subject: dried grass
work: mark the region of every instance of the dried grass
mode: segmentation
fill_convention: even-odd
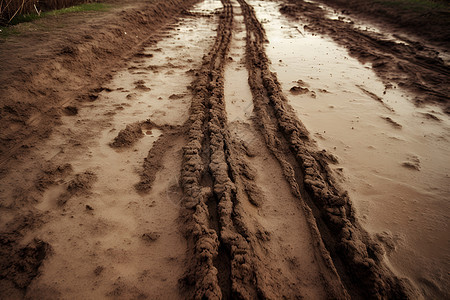
[[[71,6],[92,1],[86,0],[0,0],[0,24],[7,24],[11,22],[16,16],[30,14],[35,14],[39,15],[43,11],[47,11],[52,10],[59,9]]]

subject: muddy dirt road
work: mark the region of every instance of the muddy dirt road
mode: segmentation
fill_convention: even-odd
[[[105,54],[120,58],[114,69],[106,70],[94,80],[78,71],[80,64],[95,68],[87,57],[69,61],[80,54],[75,50],[63,59],[58,72],[72,71],[77,77],[79,86],[60,91],[67,81],[55,86],[51,95],[71,96],[39,107],[24,103],[14,105],[13,88],[5,89],[9,98],[2,103],[2,135],[0,203],[0,299],[68,299],[280,299],[413,299],[449,297],[448,217],[450,210],[448,83],[449,70],[444,51],[408,36],[390,35],[384,29],[339,14],[323,4],[309,1],[204,0],[192,5],[173,0],[144,10],[133,4],[119,12],[122,22],[134,21],[151,29],[134,29],[126,54]],[[144,22],[160,9],[168,13],[158,24]],[[111,49],[120,40],[117,34]]]

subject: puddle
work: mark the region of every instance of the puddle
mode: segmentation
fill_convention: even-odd
[[[380,39],[394,42],[398,44],[410,45],[412,41],[413,42],[419,42],[427,46],[427,48],[436,50],[438,53],[438,57],[440,57],[446,64],[450,64],[450,53],[446,49],[439,47],[428,45],[425,44],[423,40],[421,40],[414,36],[408,34],[402,33],[393,33],[389,32],[385,29],[383,29],[375,24],[369,24],[361,18],[359,18],[353,15],[351,16],[344,14],[333,8],[325,4],[312,0],[304,0],[305,2],[312,3],[320,7],[325,13],[326,17],[332,20],[339,20],[348,23],[352,24],[353,27],[361,31],[366,31],[371,33],[375,33]]]
[[[218,12],[221,11],[222,7],[223,7],[221,1],[215,0],[206,0],[201,2],[196,5],[191,9],[189,11],[193,13],[213,14]]]
[[[404,44],[408,45],[407,39],[402,39],[400,36],[392,34],[378,28],[372,24],[368,24],[363,21],[353,17],[349,17],[349,16],[340,12],[325,4],[321,3],[311,0],[304,0],[305,2],[312,3],[316,5],[322,9],[325,13],[326,17],[332,20],[339,20],[353,25],[353,27],[362,31],[366,31],[370,32],[375,33],[381,37],[382,39],[392,41],[397,43]]]
[[[182,19],[175,25],[176,29],[171,31],[170,35],[154,45],[147,47],[142,54],[149,57],[132,58],[128,70],[122,71],[116,74],[109,87],[113,92],[103,93],[104,97],[128,106],[132,104],[131,112],[126,114],[121,113],[119,118],[124,117],[119,123],[124,126],[135,121],[142,121],[148,119],[159,125],[167,124],[176,125],[181,125],[188,119],[190,104],[190,92],[187,88],[191,82],[193,73],[199,66],[207,44],[213,41],[212,36],[215,26],[214,18],[204,17],[187,17]],[[200,11],[205,14],[212,13],[217,6],[217,1],[206,1],[194,7],[193,12]],[[168,32],[161,35],[167,36]]]
[[[241,122],[250,123],[250,118],[253,113],[253,104],[251,91],[248,82],[248,73],[245,64],[246,31],[242,13],[239,5],[236,1],[232,1],[234,17],[233,26],[233,32],[227,64],[225,65],[224,76],[224,98],[226,102],[226,107],[228,122]]]
[[[276,72],[289,101],[320,147],[335,154],[339,160],[339,164],[331,167],[346,178],[342,184],[349,192],[359,216],[366,229],[373,234],[385,232],[395,243],[395,249],[388,251],[388,260],[399,274],[410,278],[427,293],[431,290],[444,289],[449,279],[449,261],[448,216],[450,212],[450,167],[449,163],[450,119],[440,108],[431,106],[417,108],[412,103],[412,96],[394,85],[389,90],[385,87],[368,65],[362,65],[347,54],[346,50],[333,43],[331,39],[299,31],[303,24],[286,20],[279,12],[278,3],[263,1],[250,1],[266,30],[268,38],[267,53],[272,62],[272,70]]]

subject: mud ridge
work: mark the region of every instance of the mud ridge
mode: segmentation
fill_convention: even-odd
[[[450,68],[439,56],[437,51],[419,42],[406,41],[402,42],[392,41],[379,34],[359,29],[352,24],[339,20],[333,20],[326,17],[325,11],[316,4],[303,1],[286,0],[284,5],[280,5],[280,12],[290,17],[298,19],[300,17],[306,21],[305,29],[314,32],[328,35],[338,44],[348,49],[350,55],[356,58],[363,63],[371,62],[373,70],[382,80],[387,87],[391,87],[393,82],[417,95],[413,102],[417,105],[421,105],[430,103],[440,105],[446,113],[450,113],[450,106],[449,88],[447,83],[450,72]]]
[[[36,239],[23,246],[19,242],[24,236],[27,229],[39,227],[42,223],[33,211],[15,218],[7,224],[9,229],[7,232],[0,232],[0,288],[5,294],[1,295],[10,298],[23,298],[31,282],[40,274],[39,270],[42,263],[51,253],[51,246],[43,240]],[[11,286],[18,292],[10,294]]]
[[[231,37],[232,11],[228,1],[222,1],[224,6],[220,15],[215,42],[211,50],[203,59],[202,67],[198,70],[196,81],[191,85],[194,95],[192,100],[190,117],[189,122],[188,143],[183,149],[183,160],[181,176],[181,183],[184,193],[183,206],[184,232],[191,245],[191,252],[188,272],[180,281],[181,287],[191,298],[200,299],[206,298],[213,299],[221,299],[223,294],[219,284],[217,267],[215,263],[219,252],[219,245],[218,228],[214,229],[210,224],[210,218],[215,216],[216,212],[209,212],[208,202],[212,194],[212,182],[204,161],[208,161],[209,149],[204,149],[208,138],[208,102],[218,78],[223,76],[223,69],[224,59]]]
[[[346,193],[336,183],[327,162],[310,137],[308,132],[297,118],[284,95],[275,74],[270,71],[269,62],[264,49],[264,32],[252,8],[242,0],[238,0],[243,10],[247,31],[247,48],[246,53],[248,68],[250,72],[249,83],[252,90],[255,111],[258,117],[260,126],[268,147],[280,163],[294,195],[302,201],[305,212],[308,217],[312,234],[318,239],[317,252],[322,258],[323,267],[327,269],[329,295],[334,298],[408,298],[412,292],[408,283],[396,277],[383,262],[383,253],[380,246],[372,240],[368,233],[362,228],[355,216],[352,204]],[[290,149],[289,154],[283,149],[282,144],[287,144]]]
[[[163,168],[163,159],[165,155],[174,145],[174,141],[176,141],[177,137],[181,137],[185,135],[185,131],[182,127],[174,126],[159,126],[148,120],[142,123],[147,126],[145,127],[157,128],[163,131],[163,134],[154,143],[147,156],[144,160],[143,167],[140,176],[141,180],[135,185],[136,191],[143,193],[149,192],[156,178],[157,172]],[[138,128],[142,131],[142,126]]]
[[[209,54],[204,57],[202,68],[197,73],[197,78],[191,87],[194,92],[189,123],[189,143],[184,147],[181,183],[185,196],[183,202],[183,217],[186,236],[191,245],[191,259],[188,273],[179,281],[189,298],[201,299],[206,298],[246,299],[265,298],[276,298],[276,293],[272,288],[276,283],[255,252],[256,241],[246,224],[243,206],[243,201],[247,201],[256,207],[262,203],[264,198],[258,187],[252,182],[255,176],[254,172],[242,157],[246,152],[241,141],[236,141],[232,139],[229,131],[224,97],[224,66],[227,60],[227,54],[232,35],[233,21],[233,7],[229,1],[224,0],[215,43]]]

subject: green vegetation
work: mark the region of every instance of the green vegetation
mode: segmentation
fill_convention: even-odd
[[[50,15],[51,16],[59,15],[69,13],[75,12],[92,11],[107,11],[110,7],[110,5],[102,3],[87,3],[79,5],[70,7],[57,10],[55,10],[43,13],[46,16]]]
[[[87,3],[65,8],[39,13],[41,14],[34,13],[15,16],[9,23],[11,25],[15,25],[20,23],[29,22],[45,17],[51,16],[55,16],[70,13],[76,12],[97,11],[107,11],[110,7],[110,5],[102,3]],[[1,31],[5,30],[7,31],[5,27],[0,27]]]
[[[20,33],[19,32],[17,29],[10,27],[4,27],[0,26],[0,38],[4,39],[7,38],[12,35],[16,35]]]
[[[69,13],[83,12],[94,11],[107,11],[112,6],[107,4],[101,3],[86,3],[84,4],[78,5],[56,10],[49,11],[40,13],[41,14],[34,13],[30,14],[18,15],[12,19],[8,26],[0,26],[0,38],[4,39],[14,35],[20,34],[20,31],[10,25],[16,25],[20,23],[24,23],[33,21],[41,18],[48,17],[57,16]]]

